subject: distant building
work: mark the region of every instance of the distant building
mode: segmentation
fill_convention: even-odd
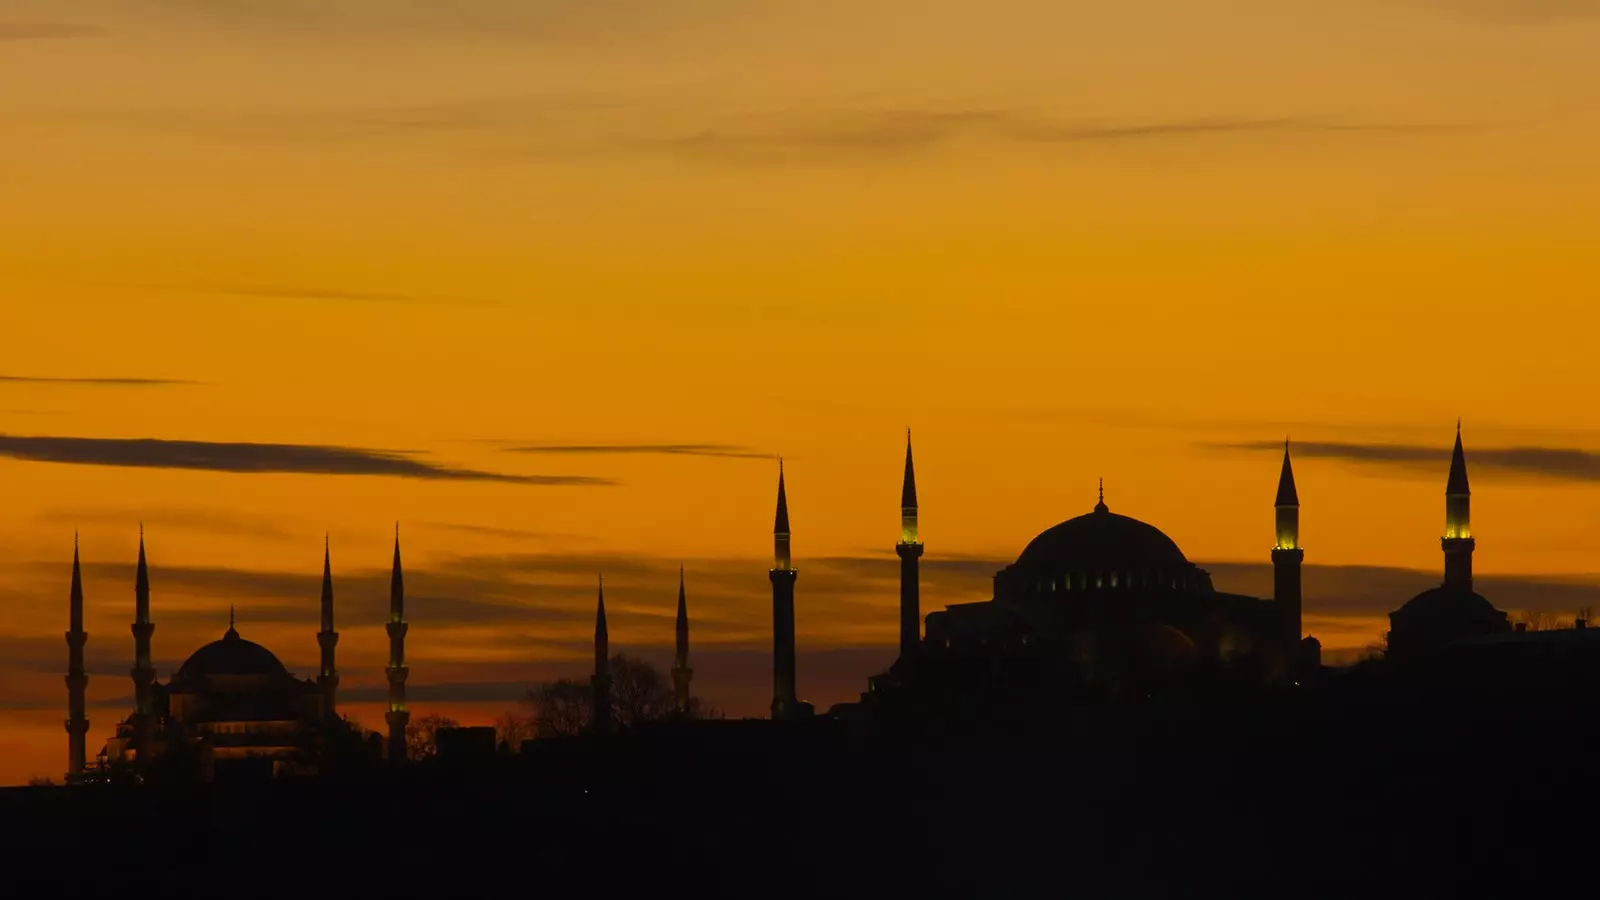
[[[151,655],[150,579],[142,532],[136,578],[135,647],[135,710],[117,725],[100,756],[102,767],[130,766],[144,770],[161,760],[184,757],[204,781],[225,773],[271,774],[313,769],[319,740],[337,723],[336,702],[338,679],[334,649],[339,638],[333,627],[333,594],[330,558],[325,546],[320,633],[321,665],[317,679],[297,679],[268,648],[241,637],[232,616],[223,637],[194,651],[165,685],[156,680]],[[69,778],[84,777],[86,766],[79,743],[88,723],[82,719],[84,677],[81,670],[81,580],[75,555],[72,598],[73,631],[69,633]],[[403,716],[404,648],[397,640],[390,668],[392,688],[398,688]],[[391,632],[398,621],[402,641],[405,627],[399,611],[401,586],[397,539]]]
[[[869,706],[908,691],[938,702],[945,699],[984,708],[987,698],[1005,699],[1060,683],[1116,696],[1186,679],[1202,671],[1252,682],[1285,682],[1293,677],[1301,658],[1299,508],[1289,456],[1286,448],[1278,493],[1278,543],[1273,553],[1279,597],[1264,599],[1217,591],[1209,574],[1192,563],[1173,540],[1155,526],[1111,511],[1102,491],[1094,510],[1045,530],[1024,549],[1014,563],[995,574],[993,599],[953,605],[925,616],[926,634],[917,634],[920,544],[914,470],[908,441],[901,514],[901,655],[889,671],[873,679],[863,701]]]
[[[1477,543],[1472,535],[1470,516],[1470,489],[1462,440],[1458,425],[1446,489],[1446,525],[1441,544],[1445,560],[1444,578],[1440,586],[1424,591],[1390,614],[1390,626],[1387,657],[1401,664],[1429,660],[1454,643],[1510,633],[1512,629],[1508,616],[1473,588],[1472,557]]]
[[[493,726],[441,727],[434,735],[438,763],[454,765],[476,763],[493,760],[497,753],[496,732]]]

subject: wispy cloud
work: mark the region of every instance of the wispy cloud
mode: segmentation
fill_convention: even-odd
[[[1331,115],[1227,114],[1168,117],[1083,118],[1045,108],[1021,109],[998,106],[868,106],[834,109],[717,109],[706,103],[688,106],[665,97],[533,96],[470,98],[419,105],[308,110],[230,108],[226,110],[170,109],[127,110],[90,117],[195,137],[248,142],[316,143],[417,140],[448,138],[470,141],[473,149],[499,160],[640,157],[723,164],[801,164],[902,159],[969,144],[996,144],[1057,149],[1212,142],[1236,138],[1347,138],[1365,135],[1437,133],[1483,127],[1475,124],[1367,121]]]
[[[1336,136],[1344,134],[1433,131],[1452,127],[1443,125],[1393,124],[1307,117],[1221,116],[1169,119],[1085,120],[1031,111],[996,109],[928,109],[869,109],[831,113],[786,113],[729,117],[686,135],[639,138],[631,143],[632,150],[729,163],[778,163],[899,157],[925,153],[970,141],[1044,147],[1149,144],[1223,139],[1232,136]]]
[[[61,39],[88,36],[98,34],[98,29],[88,26],[69,23],[37,21],[33,22],[0,22],[0,41],[20,41]]]
[[[280,540],[291,538],[290,532],[270,521],[220,510],[200,508],[168,507],[164,508],[132,509],[82,508],[49,510],[36,517],[39,522],[71,526],[92,525],[128,526],[138,523],[147,523],[154,527],[216,535],[221,534]]]
[[[1528,446],[1524,447],[1467,448],[1469,466],[1475,470],[1482,469],[1529,477],[1582,482],[1600,481],[1600,453],[1580,449]],[[1419,445],[1395,443],[1321,442],[1295,442],[1293,452],[1300,456],[1336,459],[1359,463],[1414,469],[1444,470],[1451,452],[1449,445]],[[1275,440],[1226,444],[1220,446],[1235,450],[1281,452],[1283,445]]]
[[[600,34],[613,39],[625,35],[651,35],[678,24],[711,15],[725,18],[749,9],[748,4],[732,0],[697,0],[693,3],[661,2],[654,0],[452,0],[448,3],[389,0],[248,0],[138,0],[144,4],[197,22],[301,35],[365,35],[421,33],[432,35],[469,35],[476,38],[558,39]]]
[[[1515,23],[1540,23],[1600,15],[1600,0],[1432,0],[1436,5],[1445,6],[1476,17],[1495,21]]]
[[[189,385],[199,384],[200,382],[178,379],[138,377],[81,377],[12,375],[0,374],[0,384],[23,384],[41,386],[91,386],[114,387],[143,387]]]
[[[197,470],[239,473],[282,473],[381,476],[436,480],[487,481],[534,485],[607,485],[616,483],[608,479],[587,476],[507,474],[447,466],[423,461],[406,452],[319,445],[205,442],[201,441],[0,435],[0,455],[37,462],[124,467]]]
[[[775,455],[739,445],[709,443],[705,444],[647,444],[548,444],[515,446],[507,448],[508,452],[531,454],[605,455],[654,455],[765,459],[774,459]]]
[[[290,300],[394,304],[477,304],[481,302],[464,298],[416,292],[377,290],[355,286],[320,284],[293,281],[243,280],[153,281],[62,277],[54,280],[87,286],[159,294],[173,294],[270,300]]]
[[[520,540],[575,540],[576,536],[523,529],[464,523],[436,522],[420,523],[427,527],[473,535]]]

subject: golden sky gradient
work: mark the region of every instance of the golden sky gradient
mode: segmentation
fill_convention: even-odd
[[[1600,504],[1593,338],[1600,329],[1599,4],[1582,0],[1121,0],[701,0],[13,0],[0,9],[0,596],[0,783],[62,769],[67,578],[74,528],[84,542],[93,752],[125,709],[137,522],[148,530],[161,678],[239,612],[241,632],[311,674],[322,534],[330,533],[339,600],[340,664],[353,705],[378,699],[387,547],[399,519],[409,574],[413,708],[487,722],[534,679],[584,672],[595,573],[606,571],[613,646],[663,658],[680,561],[687,563],[699,692],[736,715],[763,711],[774,455],[787,458],[797,560],[801,692],[821,705],[849,698],[893,652],[900,441],[915,429],[929,603],[986,599],[987,577],[1047,525],[1088,510],[1101,475],[1113,509],[1160,525],[1226,589],[1265,594],[1277,460],[1266,444],[1294,436],[1307,552],[1308,627],[1334,649],[1375,641],[1386,613],[1437,576],[1450,429],[1465,417],[1483,591],[1503,608],[1570,612],[1592,602]],[[17,459],[20,437],[301,444],[405,453],[432,467],[515,476],[576,476],[605,484],[100,466]]]

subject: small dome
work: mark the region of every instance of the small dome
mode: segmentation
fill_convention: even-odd
[[[1110,512],[1102,502],[1093,512],[1063,522],[1041,533],[1023,551],[1017,561],[1017,565],[1044,567],[1061,570],[1186,566],[1189,562],[1174,541],[1157,528],[1142,521]]]
[[[241,638],[231,626],[222,639],[203,646],[188,658],[177,672],[177,679],[195,679],[203,677],[245,675],[289,677],[287,670],[273,653],[261,645]]]

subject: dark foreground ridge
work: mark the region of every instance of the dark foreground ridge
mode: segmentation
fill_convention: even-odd
[[[113,786],[19,789],[0,793],[0,823],[10,896],[231,897],[547,895],[581,890],[592,896],[802,897],[1003,896],[1454,896],[1498,886],[1524,894],[1540,884],[1586,878],[1600,798],[1594,771],[1600,730],[1595,692],[1466,699],[1349,684],[1250,701],[1125,707],[976,738],[867,736],[837,721],[687,723],[587,741],[538,742],[527,753],[460,764],[188,788]]]

